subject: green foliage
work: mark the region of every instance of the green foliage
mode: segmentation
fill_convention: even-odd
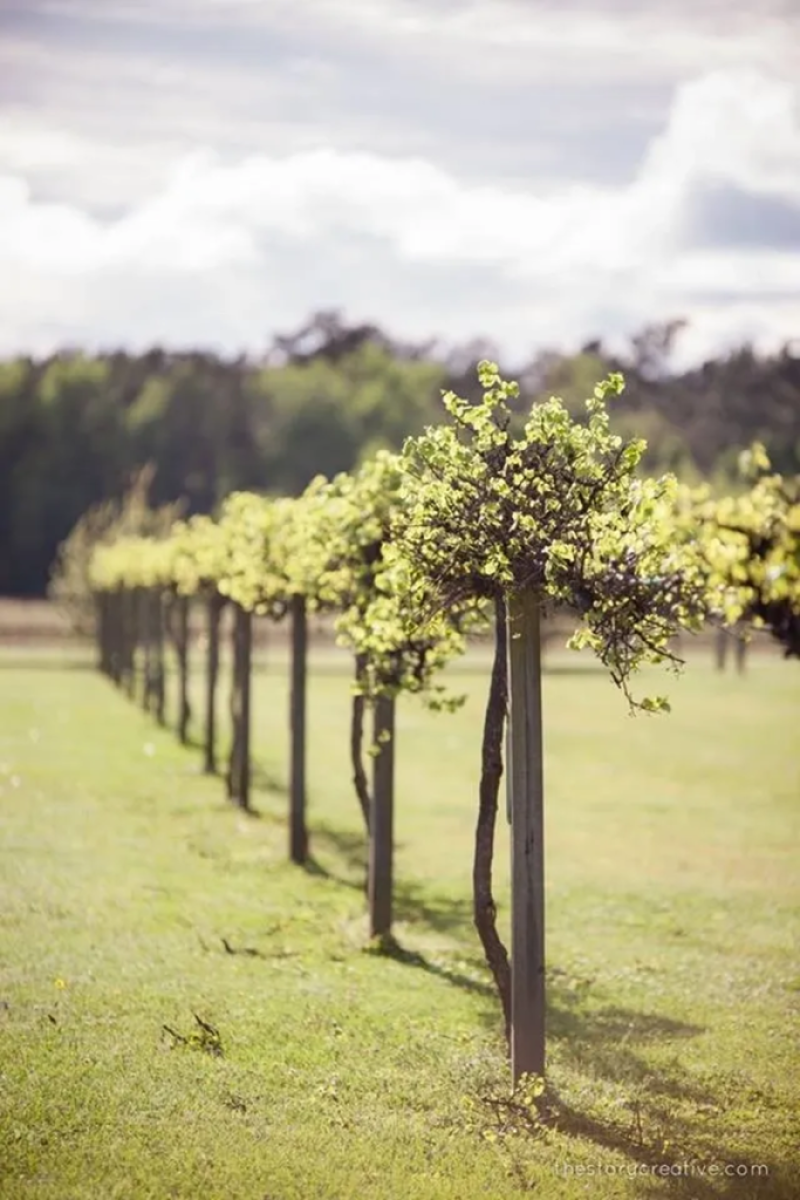
[[[674,660],[668,645],[677,628],[698,628],[704,614],[704,580],[690,546],[677,545],[671,531],[671,504],[678,484],[672,475],[653,480],[637,478],[637,469],[645,447],[640,439],[625,442],[611,431],[605,400],[622,392],[625,383],[617,373],[596,386],[585,406],[587,422],[575,422],[559,398],[533,406],[520,435],[512,434],[510,405],[519,395],[518,385],[503,381],[495,364],[483,361],[478,368],[484,397],[474,404],[448,392],[443,401],[451,421],[405,443],[404,499],[396,511],[392,557],[410,564],[412,608],[429,616],[464,602],[533,587],[547,605],[569,605],[580,615],[583,624],[570,643],[575,648],[592,648],[631,701],[628,679],[643,663]],[[649,712],[665,708],[661,699],[646,702]]]
[[[115,543],[101,545],[91,561],[90,578],[95,589],[140,588],[174,589],[184,595],[214,591],[249,611],[279,619],[285,615],[292,595],[303,595],[310,611],[333,611],[338,642],[349,647],[364,665],[358,687],[368,698],[403,691],[424,693],[433,708],[453,709],[460,702],[433,679],[448,660],[464,649],[464,631],[482,622],[479,606],[471,602],[439,615],[421,632],[413,614],[408,567],[396,558],[385,564],[384,551],[403,482],[400,458],[381,450],[352,475],[341,473],[330,481],[318,476],[299,498],[269,498],[246,492],[234,493],[223,504],[218,522],[200,516],[174,525],[168,537],[121,536]]]
[[[179,510],[179,505],[169,505],[156,509],[149,505],[148,494],[152,479],[152,470],[147,468],[138,473],[129,490],[119,502],[107,501],[90,509],[80,519],[58,550],[48,590],[50,599],[65,612],[73,628],[81,634],[89,636],[94,630],[95,611],[93,593],[98,584],[97,572],[102,553],[107,555],[120,540],[135,538],[132,562],[136,561],[136,546],[142,545],[139,539],[154,536],[164,537],[171,529]],[[115,550],[121,573],[116,582],[121,584],[127,572],[127,551],[122,556]]]
[[[464,627],[478,618],[473,606],[459,605],[421,630],[412,608],[418,596],[409,590],[410,574],[406,562],[388,554],[391,525],[405,494],[401,458],[386,451],[380,451],[351,475],[341,474],[329,483],[317,481],[305,499],[308,541],[304,559],[308,578],[315,579],[314,602],[336,612],[335,627],[338,639],[365,662],[360,688],[367,697],[404,691],[424,693],[433,707],[453,707],[459,704],[458,697],[450,697],[432,680],[448,660],[464,649]]]
[[[442,667],[464,648],[466,633],[486,625],[487,602],[502,593],[533,587],[550,610],[570,608],[581,622],[569,645],[595,652],[632,703],[629,677],[647,662],[678,664],[669,644],[678,629],[697,629],[718,597],[729,620],[747,613],[780,630],[784,641],[796,637],[797,505],[778,476],[763,476],[747,496],[720,501],[713,515],[713,537],[698,537],[698,518],[709,531],[708,493],[680,493],[675,476],[639,477],[645,442],[613,433],[606,401],[623,393],[623,378],[616,373],[596,386],[578,422],[557,397],[534,406],[516,434],[511,426],[520,388],[501,379],[497,366],[484,361],[478,370],[484,397],[475,403],[447,391],[443,402],[450,421],[406,442],[402,456],[382,449],[353,472],[314,478],[300,497],[276,499],[238,491],[225,500],[218,523],[199,516],[175,525],[168,539],[127,538],[114,547],[104,546],[92,566],[92,583],[99,588],[160,586],[186,594],[214,590],[250,611],[281,619],[293,595],[304,595],[309,610],[333,611],[337,636],[364,663],[359,686],[368,697],[405,691],[424,693],[433,708],[458,706],[435,680]],[[659,695],[638,703],[647,712],[669,711],[668,699]],[[769,551],[755,553],[766,537],[775,543]]]
[[[0,364],[0,592],[41,594],[56,550],[84,511],[104,501],[121,497],[133,472],[149,461],[156,467],[150,499],[155,506],[182,500],[188,514],[213,512],[231,491],[268,489],[276,494],[298,495],[315,475],[350,471],[380,448],[399,450],[403,440],[439,418],[438,389],[449,384],[461,394],[472,394],[475,347],[442,357],[432,346],[408,348],[369,327],[348,328],[328,314],[290,338],[279,338],[267,359],[230,361],[202,352],[89,355],[63,352],[39,361],[21,358]],[[675,324],[635,339],[635,351],[615,360],[597,343],[570,357],[545,352],[521,369],[521,396],[512,406],[514,431],[534,397],[562,396],[571,415],[584,420],[582,401],[593,380],[610,370],[624,369],[628,387],[615,404],[611,431],[626,437],[646,437],[649,446],[639,467],[650,473],[669,468],[690,481],[717,476],[730,488],[739,450],[757,438],[765,443],[776,470],[791,474],[800,466],[800,359],[787,352],[761,357],[746,349],[684,374],[667,374],[665,364]]]
[[[713,497],[708,486],[680,492],[676,508],[678,526],[684,539],[696,542],[702,550],[713,610],[727,625],[746,620],[758,628],[767,628],[784,648],[787,657],[800,657],[800,475],[784,477],[772,471],[765,447],[758,442],[740,456],[740,473],[751,485],[748,490],[732,496]]]

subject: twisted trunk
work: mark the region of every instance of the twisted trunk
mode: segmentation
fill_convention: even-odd
[[[351,719],[351,737],[350,741],[353,782],[362,813],[367,832],[370,832],[371,816],[371,800],[363,758],[363,740],[365,701],[363,695],[357,694],[353,696]],[[367,661],[364,655],[357,655],[355,659],[355,680],[357,685],[362,682]]]
[[[492,889],[492,874],[495,831],[500,783],[503,775],[503,740],[508,696],[507,631],[505,603],[501,597],[495,601],[495,649],[490,688],[485,715],[482,745],[482,764],[473,866],[473,908],[474,922],[482,943],[487,963],[493,975],[503,1009],[506,1037],[510,1037],[511,1015],[511,974],[508,953],[497,931],[496,910]]]

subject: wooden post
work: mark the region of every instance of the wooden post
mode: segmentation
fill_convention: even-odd
[[[153,647],[154,666],[153,691],[156,718],[160,726],[165,726],[166,687],[165,682],[165,654],[164,650],[165,630],[164,597],[157,587],[152,593]]]
[[[139,697],[140,702],[145,709],[147,705],[147,693],[150,649],[149,640],[149,602],[147,589],[139,588],[136,592],[135,617],[136,633],[136,645],[140,653],[137,674],[137,688],[141,686]]]
[[[119,591],[108,592],[107,599],[107,614],[109,649],[109,671],[110,677],[115,684],[119,685],[121,677],[120,654],[119,601]]]
[[[109,632],[108,625],[108,598],[105,590],[94,594],[95,608],[95,631],[98,657],[97,664],[99,671],[106,675],[110,674]]]
[[[292,597],[291,611],[292,623],[292,647],[290,713],[290,857],[293,862],[299,864],[305,863],[308,851],[308,836],[306,822],[306,781],[305,777],[306,745],[307,621],[306,604],[303,596],[297,595]]]
[[[153,635],[152,602],[151,592],[148,588],[141,592],[140,603],[140,633],[143,656],[143,684],[141,700],[142,708],[149,713],[153,688]]]
[[[394,774],[395,730],[395,698],[380,696],[374,704],[374,745],[379,750],[374,759],[373,774],[373,802],[370,825],[368,890],[371,938],[390,935],[392,921]]]
[[[716,630],[715,651],[716,666],[718,671],[724,671],[726,662],[728,646],[728,634],[726,629],[722,625]]]
[[[207,640],[205,731],[204,740],[204,770],[206,774],[215,774],[217,769],[216,758],[216,700],[219,669],[219,643],[220,621],[223,604],[221,597],[215,592],[207,599]]]
[[[252,623],[251,614],[235,604],[234,612],[233,647],[234,654],[233,683],[231,694],[232,740],[228,780],[229,797],[243,809],[249,809],[250,768],[250,703],[251,679]]]
[[[177,627],[175,635],[175,641],[178,669],[179,692],[177,730],[179,741],[185,745],[188,739],[188,728],[191,717],[191,710],[189,698],[189,630],[190,602],[188,596],[179,596],[176,601],[177,613]]]
[[[135,699],[136,683],[136,639],[137,635],[136,620],[136,590],[126,589],[123,593],[122,601],[123,609],[124,677],[126,694],[131,699]]]
[[[156,695],[157,661],[157,643],[158,637],[156,623],[156,615],[157,593],[148,588],[144,597],[145,621],[145,681],[143,701],[143,706],[146,712],[151,713],[154,709],[154,704]]]
[[[545,1067],[545,983],[543,803],[543,753],[541,675],[540,614],[539,597],[532,588],[509,596],[509,658],[508,799],[511,828],[511,887],[512,899],[511,966],[511,1059],[513,1083],[517,1083],[523,1073],[543,1076]]]
[[[741,629],[736,631],[735,658],[738,675],[744,674],[746,667],[747,641]]]

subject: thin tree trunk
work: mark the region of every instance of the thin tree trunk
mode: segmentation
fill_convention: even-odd
[[[207,600],[207,655],[204,754],[204,770],[206,774],[215,774],[217,769],[216,756],[216,701],[219,670],[219,647],[220,621],[223,603],[218,594],[214,592]]]
[[[490,688],[485,714],[482,748],[482,763],[473,865],[473,908],[474,922],[482,943],[487,963],[493,975],[503,1010],[506,1038],[510,1039],[511,1009],[511,974],[508,953],[497,931],[496,910],[492,888],[494,841],[500,785],[503,773],[503,741],[508,695],[507,637],[505,603],[501,597],[495,603],[495,649]]]
[[[354,786],[361,810],[367,832],[371,829],[371,801],[363,758],[363,742],[365,699],[363,695],[357,693],[353,697],[351,717],[351,733],[350,744]],[[366,655],[355,655],[355,679],[357,686],[363,681],[366,665]]]

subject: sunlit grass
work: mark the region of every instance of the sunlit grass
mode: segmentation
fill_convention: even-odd
[[[197,749],[184,749],[90,669],[91,656],[10,652],[0,657],[0,1195],[9,1200],[172,1197],[229,1200],[506,1198],[536,1194],[548,1197],[794,1197],[800,1068],[796,1045],[798,897],[796,854],[800,797],[797,666],[754,655],[746,677],[719,676],[702,657],[672,685],[672,716],[633,719],[603,674],[577,658],[555,656],[546,680],[550,1125],[507,1135],[508,1116],[490,1097],[508,1089],[497,1008],[471,926],[469,884],[486,658],[478,654],[452,674],[453,687],[468,694],[462,712],[435,716],[404,700],[398,715],[397,934],[403,953],[392,959],[365,951],[363,836],[347,758],[348,663],[336,653],[317,653],[309,690],[311,870],[286,864],[286,657],[276,645],[255,677],[254,718],[258,818],[245,818],[225,805],[221,781],[201,776]],[[691,1159],[700,1164],[764,1164],[768,1177],[676,1175],[675,1166]],[[507,829],[503,819],[498,837],[497,892],[507,920]],[[222,1056],[203,1051],[196,1016],[219,1032]]]

